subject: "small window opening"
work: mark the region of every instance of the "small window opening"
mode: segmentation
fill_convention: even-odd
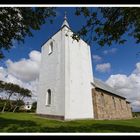
[[[49,56],[53,51],[53,43],[52,41],[49,45]]]
[[[120,98],[120,103],[121,109],[123,109],[122,104],[122,102]]]
[[[116,110],[116,106],[115,99],[116,98],[112,97],[113,101],[113,105]]]
[[[47,90],[46,99],[46,105],[51,105],[51,90],[49,89]]]
[[[101,93],[101,100],[102,106],[105,106],[105,102],[104,95],[105,94]]]

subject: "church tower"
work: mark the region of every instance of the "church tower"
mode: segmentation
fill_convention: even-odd
[[[94,118],[92,99],[92,89],[91,82],[93,82],[92,68],[91,59],[90,46],[85,42],[81,38],[78,42],[71,37],[73,33],[67,21],[67,17],[65,15],[63,24],[58,32],[56,33],[42,46],[41,53],[42,58],[41,63],[39,79],[38,93],[37,110],[37,114],[43,115],[49,117],[62,119],[66,120],[71,119],[81,119]]]

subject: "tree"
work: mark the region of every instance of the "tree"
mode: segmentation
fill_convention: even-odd
[[[21,102],[21,100],[22,102],[24,98],[27,97],[31,97],[31,91],[27,89],[21,88],[20,87],[17,91],[17,95],[16,104],[14,106],[13,112],[15,112],[18,107],[22,105]]]
[[[2,112],[4,112],[7,104],[8,104],[9,101],[10,103],[10,99],[13,94],[15,91],[17,87],[17,85],[15,85],[12,83],[4,83],[3,81],[3,90],[7,95],[7,99],[6,99],[3,107]]]
[[[0,92],[2,92],[4,87],[4,85],[3,81],[0,80]]]
[[[122,44],[127,40],[122,36],[126,33],[128,33],[126,34],[133,37],[136,39],[136,43],[140,43],[140,8],[134,7],[108,7],[94,8],[94,11],[93,8],[83,7],[77,7],[75,13],[77,16],[82,15],[85,17],[86,23],[78,32],[73,35],[73,38],[79,40],[80,37],[84,37],[88,36],[87,40],[85,40],[89,43],[93,42],[91,41],[96,41],[100,46],[104,46],[106,44],[110,46],[114,42]]]
[[[15,100],[12,102],[12,104],[13,108],[9,111],[15,112],[19,111],[21,106],[24,106],[25,104],[23,100],[17,100],[19,101]]]
[[[0,58],[2,58],[4,57],[3,52],[4,48],[5,50],[9,50],[12,47],[13,43],[13,41],[24,42],[25,35],[26,36],[33,36],[32,31],[33,30],[39,30],[41,25],[48,21],[53,22],[52,17],[56,16],[55,15],[54,8],[50,7],[46,8],[40,7],[36,8],[38,7],[30,8],[32,7],[1,7],[0,10]]]
[[[7,96],[4,103],[3,107],[2,112],[4,112],[7,105],[9,103],[11,107],[11,110],[13,107],[13,112],[15,112],[15,111],[20,104],[21,106],[21,100],[22,102],[24,98],[27,97],[31,97],[31,91],[27,89],[23,88],[18,85],[12,83],[8,83],[1,81],[0,82],[0,91],[2,92],[6,92],[4,93],[8,95]],[[12,96],[13,96],[17,97],[16,102],[16,103],[10,100]],[[14,106],[11,104],[14,103]]]

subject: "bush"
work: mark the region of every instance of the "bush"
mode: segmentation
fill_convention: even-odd
[[[35,102],[32,103],[32,107],[30,111],[31,112],[36,112],[37,104],[36,100]]]
[[[132,112],[133,117],[140,117],[140,112]]]
[[[17,102],[18,101],[11,100],[9,101],[8,102],[6,106],[5,111],[12,112],[13,112],[13,110]],[[6,101],[7,103],[7,100],[4,100],[0,99],[0,110],[1,112]],[[22,101],[23,100],[19,101],[19,105],[16,110],[16,112],[19,112],[20,105],[21,106],[25,103]]]

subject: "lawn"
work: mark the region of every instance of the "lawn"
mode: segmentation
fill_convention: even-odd
[[[66,121],[61,121],[53,120],[45,118],[40,117],[34,114],[26,113],[0,113],[0,132],[42,132],[46,133],[53,132],[93,132],[91,133],[98,132],[140,132],[140,119],[122,120],[86,120]]]

